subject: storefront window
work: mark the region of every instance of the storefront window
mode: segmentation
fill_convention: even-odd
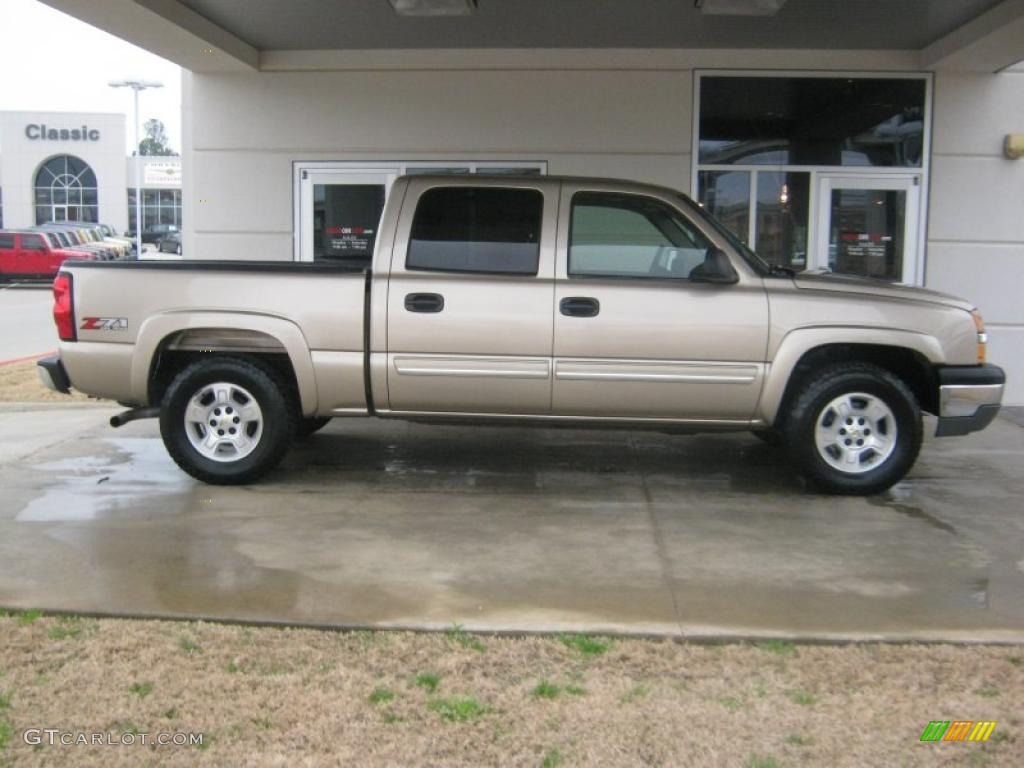
[[[922,162],[926,84],[923,79],[884,78],[703,76],[700,80],[699,164],[727,165],[738,164],[783,165],[920,167]]]
[[[696,194],[700,203],[767,262],[797,270],[824,269],[896,280],[919,280],[921,190],[927,187],[926,147],[929,81],[925,74],[895,77],[863,76],[766,75],[706,73],[698,75]],[[865,190],[879,193],[871,200]]]
[[[756,244],[754,249],[761,258],[770,263],[797,269],[804,269],[807,263],[809,196],[809,173],[793,172],[758,171],[756,186]]]
[[[148,228],[156,224],[173,224],[180,229],[182,225],[181,191],[177,189],[151,189],[144,188],[142,192],[143,206],[143,228]],[[133,233],[135,228],[135,189],[130,187],[127,191],[129,228]]]
[[[34,188],[35,219],[37,224],[53,221],[76,221],[98,222],[98,193],[96,176],[90,166],[79,158],[69,155],[60,155],[51,158],[44,163],[36,174]]]
[[[699,199],[708,212],[715,217],[743,242],[749,245],[750,203],[750,173],[745,171],[702,171],[699,176]]]

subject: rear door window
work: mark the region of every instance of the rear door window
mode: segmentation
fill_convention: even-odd
[[[14,249],[14,235],[7,233],[0,233],[0,249]]]
[[[429,189],[420,197],[414,217],[406,265],[406,269],[437,271],[527,275],[536,275],[538,270],[540,236],[543,212],[543,194],[535,189],[454,186]]]

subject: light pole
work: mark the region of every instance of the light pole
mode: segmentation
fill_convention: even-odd
[[[141,258],[142,252],[142,211],[140,150],[139,129],[139,92],[148,88],[160,88],[164,86],[161,82],[137,79],[125,79],[127,80],[112,81],[107,84],[113,88],[128,87],[134,91],[134,115],[133,119],[134,129],[134,183],[136,198],[135,208],[136,250],[136,258]]]

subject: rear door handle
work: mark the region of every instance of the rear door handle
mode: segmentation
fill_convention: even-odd
[[[586,297],[565,297],[560,302],[560,313],[566,316],[579,317],[594,317],[598,315],[600,310],[600,306],[599,302],[596,298]]]
[[[407,311],[422,313],[440,313],[444,308],[444,298],[440,294],[432,293],[411,293],[406,295],[404,302],[404,306]]]

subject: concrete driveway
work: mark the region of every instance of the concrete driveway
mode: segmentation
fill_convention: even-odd
[[[204,487],[178,471],[165,453],[152,420],[114,431],[103,424],[114,409],[86,405],[0,410],[0,607],[358,626],[443,627],[455,622],[478,629],[618,631],[686,636],[782,636],[832,638],[1024,639],[1024,472],[1024,429],[1001,418],[987,432],[961,439],[929,440],[909,480],[882,498],[830,498],[807,493],[776,450],[747,435],[683,437],[638,432],[423,426],[364,420],[337,421],[298,447],[267,483],[243,488]]]

